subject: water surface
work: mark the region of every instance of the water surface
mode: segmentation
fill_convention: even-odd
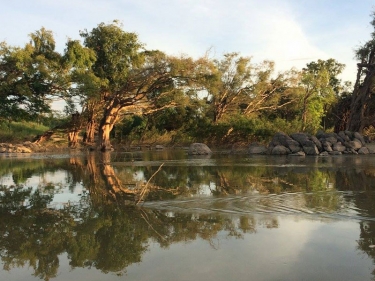
[[[66,155],[38,154],[26,157],[5,154],[0,160],[0,247],[1,263],[0,280],[244,280],[373,280],[375,275],[375,156],[290,157],[231,155],[224,153],[216,153],[209,157],[190,157],[182,151],[153,151],[99,154],[91,153],[78,153]]]

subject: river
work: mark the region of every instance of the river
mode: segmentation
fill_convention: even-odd
[[[233,155],[219,151],[210,156],[191,157],[183,150],[164,150],[160,151],[138,151],[118,153],[91,153],[12,155],[2,155],[0,159],[0,247],[1,263],[0,280],[91,280],[195,280],[268,280],[375,280],[375,155],[347,155],[320,157]]]

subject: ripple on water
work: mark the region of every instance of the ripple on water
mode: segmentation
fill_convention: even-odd
[[[145,202],[144,207],[156,209],[183,211],[184,212],[214,212],[244,214],[265,214],[288,215],[294,215],[324,217],[336,219],[375,220],[375,211],[371,206],[367,209],[363,208],[358,208],[355,203],[362,196],[360,192],[344,191],[346,192],[336,191],[325,191],[323,192],[301,192],[293,193],[271,194],[265,195],[257,194],[242,196],[212,197],[184,198],[167,201],[163,201]],[[371,197],[375,197],[375,193],[371,193]]]

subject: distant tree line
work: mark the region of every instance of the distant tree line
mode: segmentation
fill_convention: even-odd
[[[375,120],[374,111],[374,69],[375,31],[369,41],[355,51],[359,61],[357,77],[354,87],[348,82],[343,82],[338,78],[345,66],[333,59],[312,61],[302,69],[293,69],[276,73],[274,62],[266,60],[260,63],[254,63],[251,57],[245,57],[238,53],[226,53],[220,58],[212,58],[209,52],[197,59],[187,55],[171,56],[159,50],[148,50],[135,33],[124,31],[118,20],[108,24],[101,23],[90,31],[86,30],[80,31],[81,40],[67,40],[63,54],[56,51],[53,32],[43,28],[30,34],[30,42],[23,47],[10,46],[5,42],[0,43],[0,119],[9,122],[16,120],[46,120],[46,116],[51,116],[51,103],[57,99],[64,99],[67,105],[64,112],[74,118],[64,121],[71,146],[75,146],[80,135],[87,144],[95,143],[103,151],[111,149],[111,139],[122,142],[161,140],[176,143],[203,141],[219,144],[230,142],[267,141],[276,131],[315,133],[319,130],[349,130],[362,132],[372,129]],[[372,23],[375,30],[375,14]]]

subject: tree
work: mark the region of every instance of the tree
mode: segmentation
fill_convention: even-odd
[[[285,97],[290,93],[287,91],[288,85],[287,79],[289,79],[288,74],[280,73],[274,78],[274,63],[270,61],[265,61],[259,64],[251,64],[251,58],[247,57],[242,57],[237,53],[227,53],[222,60],[213,60],[214,67],[205,84],[205,88],[208,93],[207,102],[212,105],[213,120],[216,124],[228,112],[240,112],[247,116],[253,116],[258,114],[263,111],[272,110],[285,106],[293,101]]]
[[[322,119],[326,114],[327,110],[336,100],[341,89],[341,81],[336,78],[342,71],[345,66],[332,59],[326,61],[320,60],[316,62],[311,62],[302,70],[301,77],[301,98],[300,102],[301,106],[301,121],[302,119],[301,130],[303,131],[307,130],[313,132],[320,128],[322,124]]]
[[[67,98],[68,94],[69,80],[65,66],[62,62],[61,55],[55,51],[55,43],[52,32],[42,27],[40,30],[30,34],[31,41],[22,48],[18,47],[9,46],[4,42],[0,43],[0,117],[10,120],[15,119],[30,119],[42,113],[50,112],[50,103],[53,98],[60,97]]]
[[[265,113],[269,114],[294,102],[290,97],[292,93],[291,90],[294,87],[295,75],[294,71],[279,73],[274,77],[274,62],[270,61],[264,61],[254,67],[254,72],[251,85],[249,85],[247,91],[244,92],[245,96],[241,105],[242,113],[247,116],[259,115],[261,113]]]
[[[375,124],[375,103],[374,90],[375,84],[374,80],[375,74],[375,32],[372,32],[370,40],[358,48],[355,52],[356,58],[360,61],[357,65],[358,68],[356,80],[351,98],[348,122],[347,121],[346,129],[352,131],[357,131],[362,133],[363,130],[368,127]],[[372,18],[371,24],[375,30],[375,10],[372,14]]]
[[[244,57],[240,57],[238,53],[227,53],[222,60],[213,60],[212,75],[208,76],[205,83],[205,89],[208,94],[208,101],[212,106],[214,124],[217,123],[227,111],[229,107],[234,105],[236,101],[240,96],[242,91],[246,91],[248,86],[251,82],[251,71],[250,58]]]
[[[68,40],[65,51],[64,57],[65,61],[71,63],[71,80],[75,85],[71,90],[74,95],[79,97],[82,109],[81,119],[86,118],[86,131],[84,141],[86,143],[90,143],[94,142],[94,135],[97,125],[98,112],[101,110],[101,102],[102,98],[100,94],[100,89],[102,81],[93,73],[92,66],[96,60],[95,52],[89,48],[84,48],[78,40]]]
[[[190,58],[177,58],[169,57],[159,51],[148,51],[143,49],[143,45],[136,34],[123,31],[119,23],[115,21],[111,24],[100,24],[90,32],[86,30],[80,33],[84,40],[84,46],[92,50],[96,58],[90,69],[95,77],[97,88],[95,95],[103,109],[99,123],[99,148],[103,151],[111,149],[110,133],[116,123],[126,114],[145,114],[174,105],[170,97],[187,85],[189,80],[184,72],[189,73],[196,70],[196,63]]]

